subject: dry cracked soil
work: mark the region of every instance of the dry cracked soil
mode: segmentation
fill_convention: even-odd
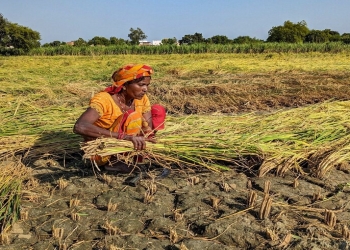
[[[134,187],[126,182],[138,173],[128,175],[94,171],[90,164],[76,161],[62,163],[51,159],[40,159],[27,166],[33,169],[33,179],[26,185],[30,187],[24,191],[20,218],[6,236],[7,245],[2,245],[0,249],[72,249],[76,250],[95,249],[213,249],[349,249],[349,231],[346,226],[350,220],[350,197],[349,170],[348,166],[334,169],[322,180],[308,176],[300,176],[295,173],[289,173],[283,177],[277,177],[272,173],[264,177],[256,177],[254,170],[234,167],[229,171],[218,173],[204,170],[174,169],[166,178],[158,178],[161,169],[153,168]]]

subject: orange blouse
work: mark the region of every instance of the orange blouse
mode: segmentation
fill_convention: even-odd
[[[102,128],[108,129],[112,126],[114,122],[119,116],[123,114],[123,113],[119,107],[115,102],[110,94],[106,92],[101,92],[92,97],[90,101],[90,107],[94,109],[98,112],[100,116],[98,120],[93,124]],[[145,94],[141,100],[135,99],[134,101],[135,107],[135,111],[143,114],[151,110],[151,106],[148,98]]]

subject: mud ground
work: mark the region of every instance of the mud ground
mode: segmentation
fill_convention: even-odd
[[[161,169],[151,169],[148,176],[140,181],[135,187],[124,182],[137,174],[128,175],[103,172],[93,172],[90,164],[77,161],[67,162],[58,162],[51,159],[40,159],[27,166],[33,169],[33,178],[26,183],[22,203],[21,218],[7,235],[6,245],[2,245],[0,249],[72,249],[76,250],[99,249],[223,249],[349,249],[349,232],[346,226],[350,221],[350,176],[348,167],[334,168],[325,179],[321,180],[309,176],[305,177],[290,173],[283,177],[277,177],[272,173],[264,177],[257,178],[253,169],[242,169],[234,167],[229,172],[215,173],[207,171],[173,170],[168,177],[162,179],[154,178],[160,174]]]

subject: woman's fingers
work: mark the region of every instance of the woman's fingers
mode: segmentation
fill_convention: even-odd
[[[132,138],[132,140],[134,147],[135,150],[144,150],[146,147],[146,143],[144,137],[140,136],[136,136]]]
[[[154,143],[158,142],[157,141],[155,137],[149,137],[145,139],[147,140],[146,141]]]

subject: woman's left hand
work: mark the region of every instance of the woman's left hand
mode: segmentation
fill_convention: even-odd
[[[141,136],[131,136],[127,135],[124,139],[124,140],[128,140],[132,142],[135,150],[142,150],[146,149],[146,142],[145,137]]]

